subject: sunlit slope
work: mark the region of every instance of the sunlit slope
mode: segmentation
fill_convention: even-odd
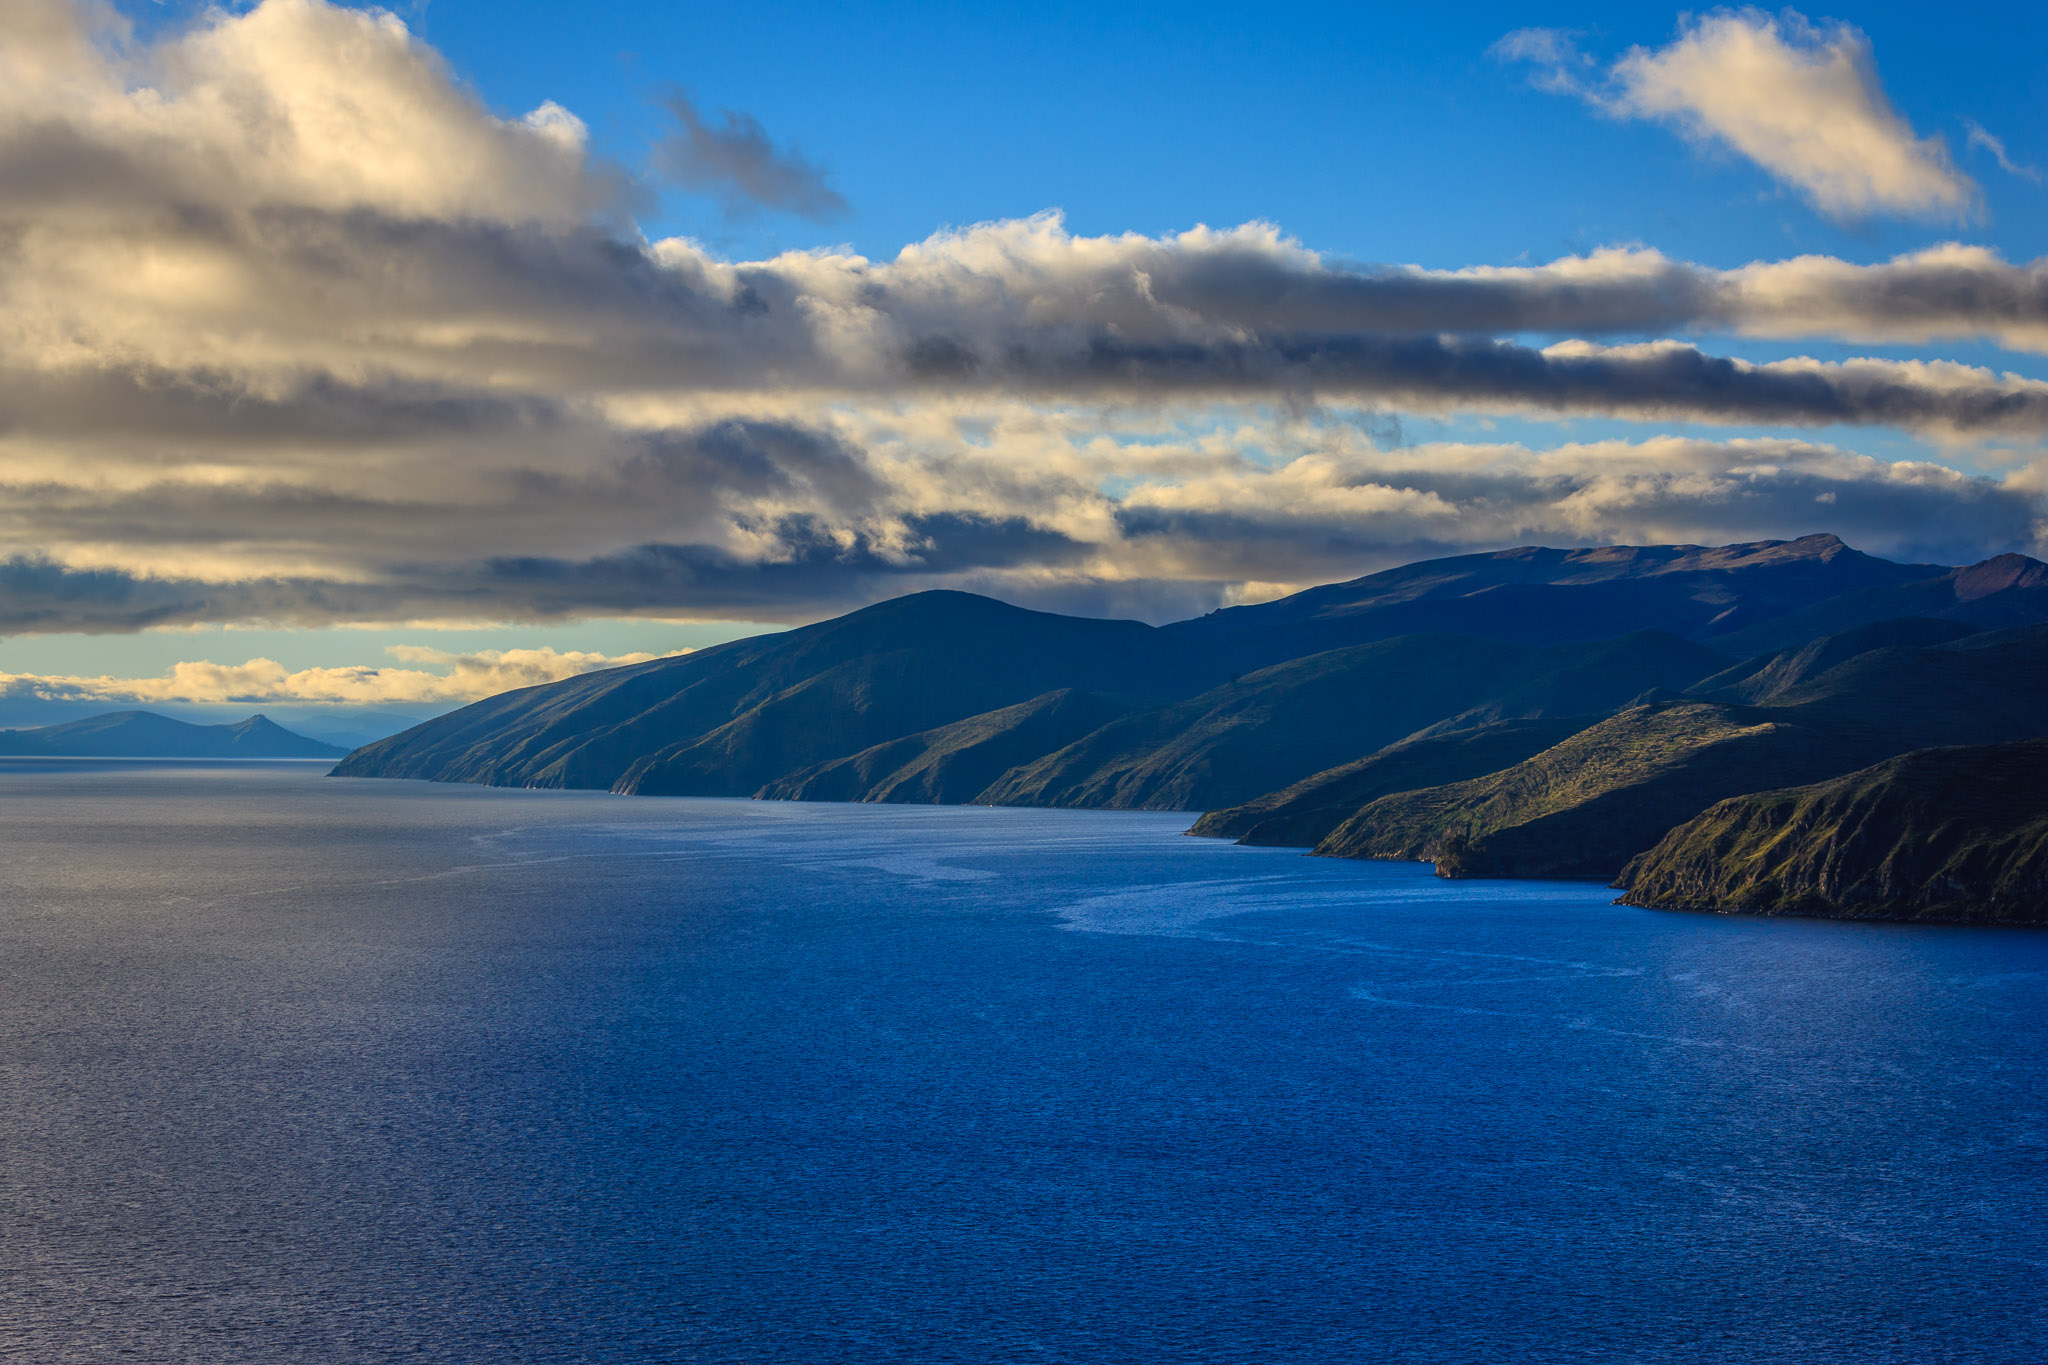
[[[2023,739],[2048,732],[2048,628],[2032,627],[1923,648],[1882,648],[1860,653],[1777,694],[1768,708],[1689,700],[1663,701],[1625,710],[1516,765],[1483,777],[1379,798],[1356,813],[1317,847],[1332,856],[1432,859],[1446,876],[1612,877],[1634,856],[1718,800],[1751,792],[1824,780],[1906,751],[1935,745]]]
[[[1859,918],[2048,923],[2048,741],[1919,750],[1825,783],[1749,794],[1720,802],[1671,832],[1628,864],[1618,881],[1627,903],[1666,908]]]
[[[1386,795],[1476,778],[1513,765],[1564,740],[1598,717],[1500,721],[1406,740],[1361,759],[1319,773],[1245,803],[1208,812],[1188,831],[1197,836],[1230,838],[1249,845],[1314,847],[1364,806]]]
[[[1366,805],[1333,831],[1314,851],[1330,856],[1429,860],[1446,876],[1609,877],[1639,850],[1716,798],[1754,789],[1757,772],[1796,773],[1801,781],[1856,765],[1822,735],[1755,709],[1684,701],[1631,708],[1507,769],[1470,780],[1387,796]]]

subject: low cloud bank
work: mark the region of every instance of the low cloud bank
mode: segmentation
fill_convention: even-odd
[[[1716,543],[1833,530],[1863,550],[1918,561],[1966,562],[2000,550],[2041,550],[2048,465],[2021,465],[2000,478],[1964,474],[1934,462],[1883,461],[1827,445],[1786,439],[1605,441],[1538,450],[1517,444],[1432,443],[1384,450],[1371,423],[1337,424],[1321,413],[1234,430],[1123,429],[1105,438],[1098,414],[1048,414],[1021,406],[1008,422],[985,426],[979,415],[883,421],[865,417],[836,430],[781,429],[734,442],[718,505],[700,508],[703,540],[675,539],[659,465],[579,481],[512,478],[472,491],[480,507],[306,499],[295,489],[245,492],[236,517],[262,523],[273,543],[355,543],[354,556],[327,574],[287,573],[225,580],[22,559],[0,562],[0,630],[116,631],[187,622],[249,620],[304,626],[363,620],[480,619],[559,620],[591,615],[804,621],[923,587],[960,587],[1063,610],[1170,620],[1237,599],[1246,583],[1305,585],[1425,556],[1515,544]],[[137,492],[135,506],[167,509],[146,530],[158,550],[208,535],[215,504],[164,488]],[[379,542],[377,528],[398,519],[450,526],[437,557],[427,558],[401,536]],[[530,544],[519,554],[502,553],[505,526],[518,526]]]
[[[640,653],[617,656],[542,648],[455,654],[433,649],[399,646],[388,651],[402,662],[435,665],[434,669],[358,666],[289,670],[272,659],[255,658],[234,666],[202,661],[177,663],[168,673],[152,678],[91,677],[0,673],[0,696],[24,696],[47,702],[129,704],[300,704],[361,706],[462,703],[595,670],[646,661],[662,656]]]

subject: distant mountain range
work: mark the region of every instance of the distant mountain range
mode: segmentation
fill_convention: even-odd
[[[353,752],[336,774],[689,795],[1207,811],[1192,831],[1343,856],[1431,859],[1443,875],[1614,877],[1672,832],[1724,798],[1833,779],[1927,746],[2006,743],[2048,733],[2048,565],[2012,554],[1963,568],[1893,563],[1817,537],[1725,547],[1534,548],[1434,560],[1162,627],[1036,613],[957,591],[915,594],[805,628],[497,696]]]
[[[258,714],[235,724],[195,725],[146,711],[126,711],[105,714],[67,723],[29,729],[0,730],[0,757],[98,758],[317,759],[341,756],[345,749],[296,734]]]

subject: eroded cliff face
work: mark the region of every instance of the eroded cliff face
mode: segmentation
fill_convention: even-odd
[[[1617,881],[1624,903],[1659,908],[1846,918],[2048,924],[2048,739],[2003,744],[1919,750],[1832,781],[1726,799],[1674,830],[1627,866]]]

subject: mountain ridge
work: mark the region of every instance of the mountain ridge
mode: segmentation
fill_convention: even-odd
[[[0,756],[19,757],[315,759],[341,757],[345,749],[289,731],[260,713],[232,724],[198,725],[138,709],[108,713],[49,726],[0,731]]]
[[[1737,545],[1520,549],[1422,562],[1167,626],[1062,616],[949,590],[907,595],[813,625],[492,697],[348,754],[334,774],[614,790],[618,793],[1204,811],[1190,832],[1339,856],[1429,859],[1443,876],[1610,877],[1717,800],[1832,779],[1913,748],[2026,739],[2048,728],[2048,565],[2014,554],[1960,567],[1891,563],[1822,535]]]
[[[811,626],[501,695],[436,718],[347,755],[337,774],[696,795],[753,795],[788,781],[797,771],[1065,688],[1176,704],[1236,678],[1322,653],[1427,632],[1530,645],[1594,643],[1670,618],[1679,639],[1754,617],[1777,619],[1844,594],[1957,574],[1943,566],[1897,565],[1851,549],[1831,535],[1727,546],[1607,547],[1565,551],[1531,547],[1427,561],[1164,627],[1043,614],[955,591],[910,594]],[[1106,781],[1069,783],[1076,802],[1131,788]],[[1197,787],[1182,781],[1177,793],[1119,797],[1145,804],[1194,799]],[[1467,630],[1406,629],[1443,616]],[[1468,724],[1484,716],[1442,716],[1430,723]]]
[[[1667,831],[1725,797],[1830,779],[1892,756],[1927,747],[2019,740],[2048,733],[2048,626],[2033,626],[1919,647],[1878,644],[1772,695],[1769,706],[1683,697],[1655,700],[1617,713],[1518,764],[1478,778],[1381,796],[1330,833],[1314,850],[1326,856],[1435,860],[1440,875],[1612,878]]]

